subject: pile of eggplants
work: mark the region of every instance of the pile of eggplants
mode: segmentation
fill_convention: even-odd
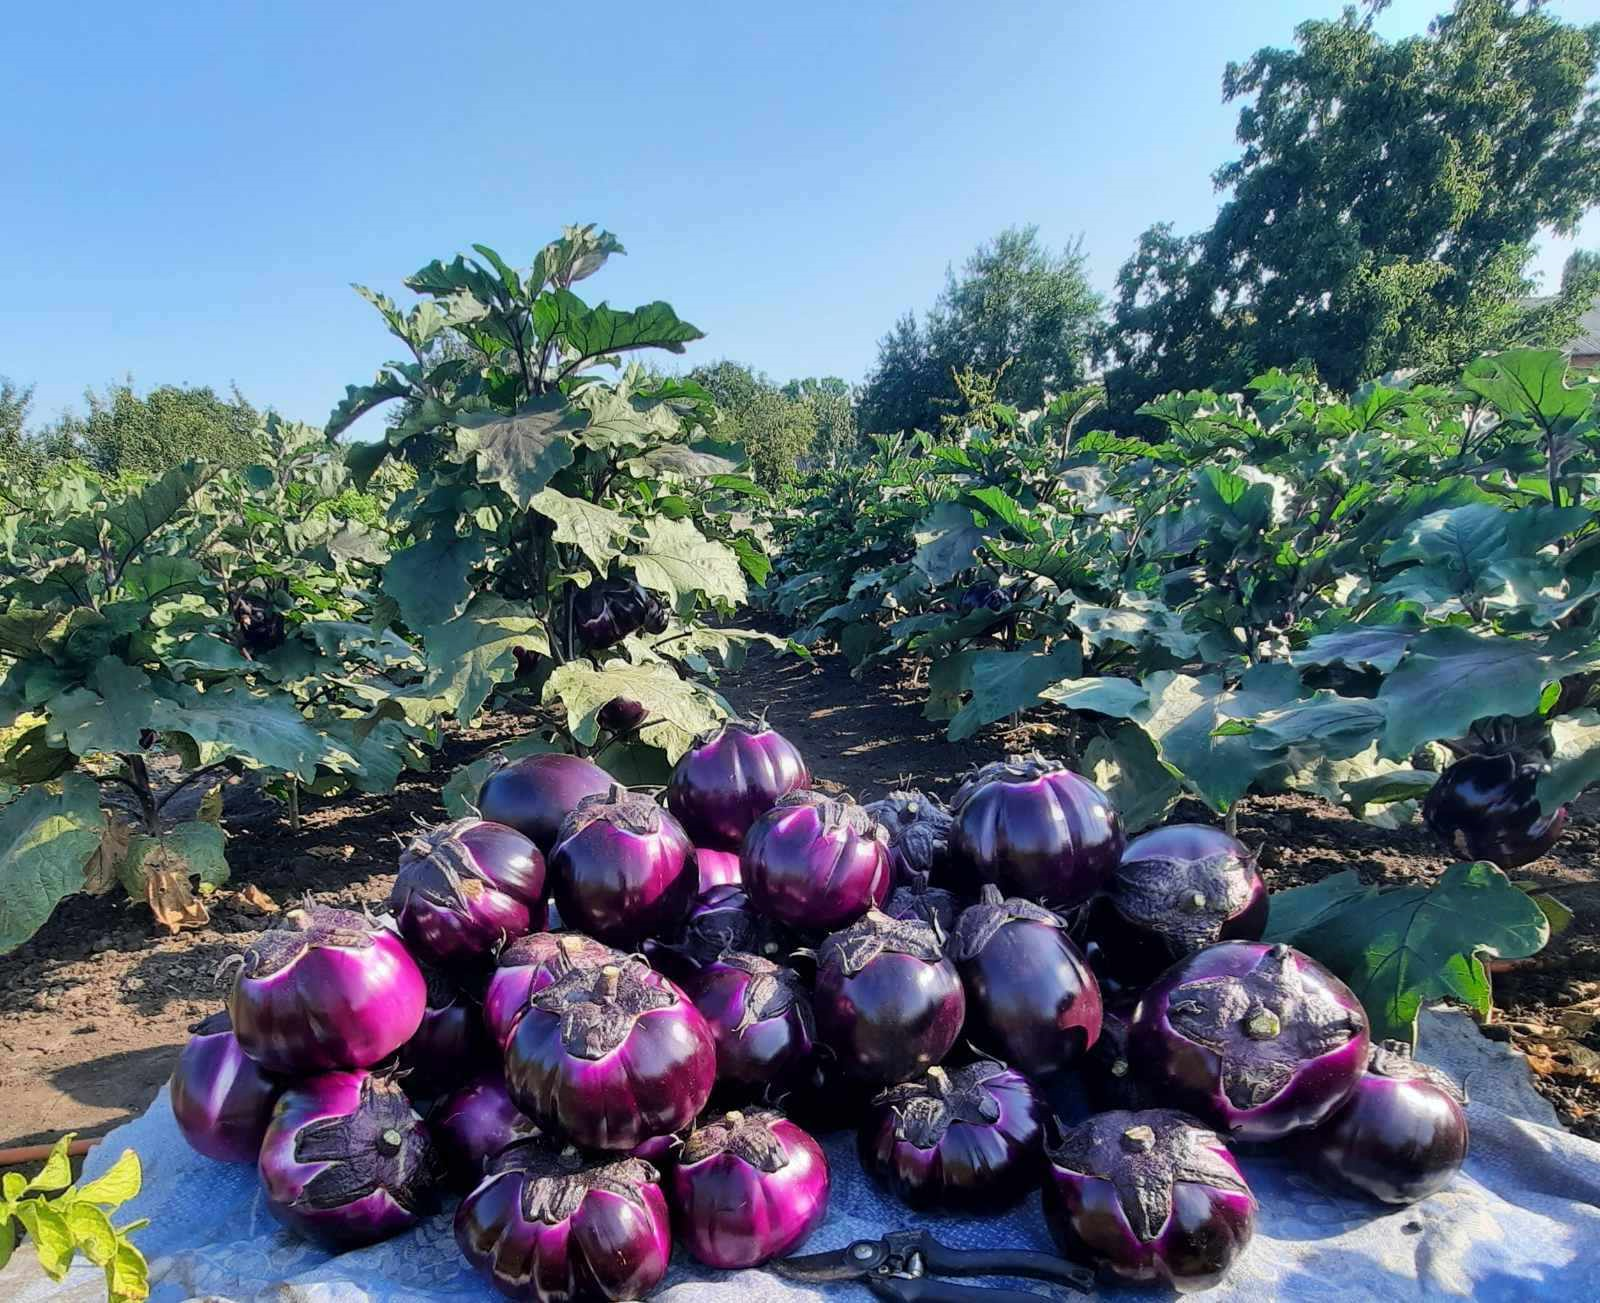
[[[494,769],[478,793],[477,814],[414,835],[403,849],[387,912],[378,916],[306,901],[235,959],[226,1010],[198,1024],[173,1076],[172,1110],[190,1146],[215,1161],[256,1162],[268,1210],[293,1232],[340,1251],[398,1234],[458,1198],[454,1231],[465,1261],[508,1298],[569,1301],[644,1298],[664,1280],[674,1245],[710,1269],[752,1268],[793,1252],[826,1217],[831,1171],[818,1135],[852,1133],[833,1161],[853,1161],[906,1207],[988,1217],[1040,1194],[1043,1221],[1064,1255],[1095,1269],[1101,1280],[1194,1291],[1220,1282],[1249,1243],[1258,1210],[1233,1149],[1280,1145],[1337,1188],[1388,1204],[1413,1203],[1449,1185],[1467,1155],[1466,1103],[1453,1083],[1394,1043],[1372,1044],[1361,1003],[1332,973],[1292,947],[1265,944],[1266,892],[1250,849],[1216,828],[1176,823],[1127,840],[1116,808],[1091,781],[1037,755],[1009,757],[966,774],[950,797],[898,789],[867,805],[817,790],[799,750],[763,721],[730,720],[686,750],[662,794],[628,790],[583,757],[539,753]],[[596,641],[638,615],[621,589],[593,612]]]

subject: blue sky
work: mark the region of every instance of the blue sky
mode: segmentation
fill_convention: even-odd
[[[1052,245],[1083,235],[1092,278],[1105,291],[1142,228],[1164,219],[1187,231],[1207,225],[1218,203],[1208,175],[1232,153],[1236,110],[1220,101],[1222,67],[1266,44],[1288,44],[1296,21],[1338,13],[1339,0],[1147,0],[1133,5],[1071,0],[659,4],[554,7],[539,3],[175,3],[84,0],[13,7],[6,17],[0,235],[7,265],[0,302],[0,373],[37,386],[35,419],[46,419],[109,379],[239,386],[253,401],[320,424],[347,383],[364,381],[391,352],[377,316],[347,287],[354,280],[390,290],[425,261],[484,241],[521,264],[566,221],[599,221],[629,248],[585,289],[622,307],[662,297],[709,334],[684,361],[737,357],[779,376],[865,373],[879,338],[902,311],[929,305],[948,265],[1008,224],[1035,222]],[[1387,35],[1420,30],[1445,0],[1397,0],[1380,22]],[[1571,21],[1600,21],[1600,0],[1565,0],[1554,8]],[[1541,258],[1553,281],[1569,245],[1558,244]],[[1600,220],[1590,217],[1583,239],[1600,245]]]

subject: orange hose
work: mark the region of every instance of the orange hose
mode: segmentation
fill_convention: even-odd
[[[55,1146],[41,1144],[0,1149],[0,1168],[17,1166],[46,1159],[53,1150]],[[66,1151],[71,1158],[81,1156],[100,1143],[99,1138],[73,1140]]]

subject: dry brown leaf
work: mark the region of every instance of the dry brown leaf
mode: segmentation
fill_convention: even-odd
[[[241,904],[252,912],[264,914],[274,914],[279,912],[280,908],[276,902],[260,888],[252,884],[246,884],[237,894]]]
[[[146,883],[146,898],[158,925],[174,935],[184,927],[202,927],[209,922],[209,914],[204,904],[195,898],[186,873],[163,868],[151,868]]]
[[[134,830],[133,825],[111,816],[104,825],[100,844],[84,863],[84,891],[91,895],[104,895],[118,883],[118,868],[127,852]]]

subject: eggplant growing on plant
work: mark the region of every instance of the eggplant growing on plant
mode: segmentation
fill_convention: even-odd
[[[1167,1286],[1182,1294],[1201,1291],[1218,1285],[1253,1235],[1257,1204],[1235,1160],[1220,1138],[1180,1111],[1159,1110],[1104,1112],[1065,1132],[1048,1151],[1049,1169],[1044,1182],[1044,1215],[1064,1256],[1091,1267],[1110,1282]]]
[[[819,932],[844,927],[887,900],[891,874],[886,832],[859,805],[800,790],[783,797],[753,824],[744,840],[741,861],[746,892],[759,911],[791,927]]]
[[[948,948],[967,989],[968,1039],[1028,1074],[1045,1078],[1071,1065],[1096,1043],[1102,1024],[1102,999],[1098,981],[1069,937],[1061,916],[1021,898],[1002,898],[999,887],[985,885],[980,902],[961,913]]]
[[[584,797],[609,793],[615,782],[606,772],[588,760],[574,755],[553,752],[532,755],[501,765],[482,783],[476,803],[482,818],[510,826],[532,840],[542,854],[548,858],[562,823]]]
[[[610,947],[578,933],[552,933],[542,932],[515,939],[500,952],[496,968],[489,980],[483,1003],[483,1020],[493,1043],[503,1051],[516,1020],[532,996],[552,984],[569,969],[580,966],[591,967],[607,962],[620,962],[622,956]]]
[[[993,612],[1003,611],[1009,604],[1009,599],[999,585],[990,580],[980,580],[964,590],[957,601],[957,614],[963,617],[972,615],[982,610]]]
[[[197,1024],[175,1067],[170,1086],[171,1108],[180,1131],[191,1147],[206,1157],[225,1162],[255,1162],[276,1102],[284,1084],[270,1076],[242,1050],[234,1036],[228,1014],[222,1010]]]
[[[572,592],[571,598],[574,629],[584,649],[596,651],[613,646],[643,628],[654,635],[664,632],[669,622],[669,612],[661,599],[630,579],[604,579]]]
[[[989,1213],[1016,1205],[1038,1187],[1043,1167],[1043,1131],[1048,1109],[1023,1074],[988,1060],[948,1071],[936,1065],[918,1077],[885,1090],[874,1100],[857,1136],[862,1166],[912,1208]]]
[[[588,1159],[570,1149],[557,1151],[538,1140],[516,1143],[492,1160],[483,1182],[462,1201],[454,1220],[454,1235],[464,1256],[488,1283],[507,1297],[539,1303],[589,1303],[646,1298],[665,1275],[672,1248],[668,1210],[656,1169],[639,1157],[607,1155]]]
[[[716,1074],[716,1045],[703,1016],[676,986],[638,961],[572,967],[555,983],[534,995],[515,1025],[505,1050],[506,1085],[513,1102],[541,1128],[585,1148],[629,1151],[652,1136],[679,1131],[691,1123],[708,1101]]]
[[[653,935],[675,931],[687,918],[697,892],[698,878],[693,845],[677,820],[648,797],[615,787],[606,795],[585,797],[563,823],[549,858],[556,904],[565,923],[610,944],[632,946]]]
[[[813,1054],[816,1034],[810,998],[796,972],[759,955],[730,951],[704,964],[686,980],[685,989],[705,1018],[716,1044],[718,1085],[751,1091],[767,1087],[779,1088],[807,1066]]]
[[[243,953],[228,1000],[228,1012],[241,1048],[270,1072],[292,1075],[368,1067],[392,1055],[418,1030],[426,1007],[426,979],[398,936],[359,913],[314,905],[287,911],[280,926],[261,935]]]
[[[710,1267],[726,1270],[757,1266],[796,1249],[821,1222],[826,1213],[830,1182],[828,1163],[818,1143],[792,1121],[768,1110],[745,1114],[736,1111],[695,1128],[683,1145],[669,1181],[672,1199],[690,1254]]]
[[[427,1123],[452,1183],[459,1189],[472,1189],[484,1176],[488,1161],[514,1143],[538,1135],[538,1128],[518,1110],[506,1091],[503,1075],[497,1068],[485,1070],[439,1100],[427,1116]]]
[[[960,1035],[966,1007],[961,980],[951,962],[944,956],[933,928],[916,919],[893,919],[874,908],[847,929],[831,934],[819,949],[814,1008],[820,1034],[846,1073],[861,1081],[884,1085],[901,1081],[942,1061]]]
[[[1319,963],[1287,946],[1228,940],[1178,962],[1145,992],[1135,1011],[1129,1038],[1133,1067],[1163,1099],[1177,1103],[1233,1139],[1248,1142],[1270,1142],[1327,1120],[1350,1095],[1368,1062],[1369,1034],[1365,1011],[1348,987]]]
[[[1390,1041],[1373,1047],[1367,1069],[1342,1107],[1325,1123],[1305,1135],[1305,1143],[1325,1174],[1386,1204],[1408,1204],[1427,1197],[1449,1184],[1466,1159],[1469,1141],[1463,1094],[1446,1073],[1415,1061],[1406,1042]]]
[[[914,790],[895,790],[880,800],[868,803],[863,808],[888,831],[890,855],[896,885],[947,879],[950,872],[950,836],[954,821],[948,809],[937,797]]]
[[[531,840],[510,826],[468,817],[414,837],[403,854],[389,903],[403,937],[418,956],[437,965],[458,966],[478,963],[505,941],[545,927],[545,859]]]
[[[616,734],[628,734],[637,730],[648,717],[648,710],[643,704],[630,698],[618,696],[605,703],[597,713],[597,722],[604,728]]]
[[[1466,860],[1487,860],[1505,871],[1526,864],[1549,852],[1558,841],[1568,819],[1565,805],[1544,813],[1536,792],[1544,766],[1520,761],[1511,753],[1467,755],[1448,766],[1428,793],[1422,807],[1422,817],[1430,830]]]
[[[762,722],[731,719],[701,738],[677,760],[667,788],[667,806],[700,847],[739,852],[747,831],[756,820],[789,793],[811,787],[811,777],[800,754],[788,740]]]
[[[1125,840],[1119,816],[1104,792],[1084,777],[1032,754],[983,765],[963,782],[952,803],[955,820],[950,847],[957,862],[1011,894],[1032,899],[1061,910],[1073,908],[1098,892],[1114,872],[1124,850]]]
[[[307,1078],[288,1088],[279,1101],[263,1141],[258,1164],[268,1208],[286,1227],[340,1252],[370,1244],[407,1229],[433,1210],[436,1190],[443,1173],[442,1162],[427,1129],[396,1082],[364,1071],[340,1071]]]
[[[1267,892],[1252,855],[1244,845],[1219,828],[1195,824],[1173,824],[1153,830],[1130,840],[1104,891],[1093,901],[1085,927],[1093,967],[1110,980],[1133,989],[1146,985],[1177,960],[1224,939],[1259,940],[1267,922]]]

